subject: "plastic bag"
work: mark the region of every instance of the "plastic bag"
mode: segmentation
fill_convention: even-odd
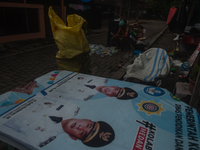
[[[134,78],[147,82],[152,82],[156,81],[160,78],[167,76],[170,70],[170,61],[169,57],[167,53],[164,49],[158,48],[151,48],[147,50],[144,53],[140,54],[139,55],[134,61],[134,63],[128,66],[127,67],[126,76],[125,74],[124,78],[128,78],[130,77]]]
[[[173,60],[172,64],[173,64],[174,67],[180,67],[183,63],[179,60]]]
[[[82,26],[85,21],[82,17],[75,14],[67,16],[67,20],[68,26],[66,26],[64,22],[60,19],[60,17],[56,15],[51,6],[50,5],[48,13],[52,30],[53,36],[56,44],[59,50],[56,55],[57,61],[58,66],[59,70],[66,70],[76,72],[87,73],[91,73],[91,63],[90,54],[89,56],[90,49],[89,44],[83,30],[82,31]]]

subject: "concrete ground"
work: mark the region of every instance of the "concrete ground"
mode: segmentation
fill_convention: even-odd
[[[55,56],[58,50],[52,37],[44,39],[38,39],[5,43],[0,44],[0,65],[1,67],[0,72],[1,76],[0,81],[0,95],[16,87],[24,85],[45,74],[51,71],[58,69]],[[107,56],[103,57],[101,55],[93,54],[91,57],[92,75],[109,78],[117,79],[121,79],[125,73],[127,65],[131,64],[134,60],[133,52],[133,48],[128,51],[119,52],[111,56]],[[148,43],[147,46],[150,47],[159,47],[163,48],[168,51],[173,50],[175,45],[172,41],[174,37],[173,33],[167,31],[165,21],[143,21],[142,25],[146,28],[146,35]],[[87,37],[90,44],[94,44],[106,46],[107,42],[108,27],[106,26],[100,29],[92,31]]]

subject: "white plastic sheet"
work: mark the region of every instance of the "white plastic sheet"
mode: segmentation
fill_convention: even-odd
[[[170,61],[169,57],[167,53],[164,49],[158,48],[150,48],[150,49],[141,54],[135,59],[134,63],[128,66],[127,67],[127,71],[125,77],[126,78],[132,77],[135,78],[148,82],[152,82],[157,80],[157,78],[167,76],[170,70]]]

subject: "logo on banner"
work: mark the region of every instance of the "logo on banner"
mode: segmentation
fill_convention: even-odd
[[[158,87],[145,87],[144,90],[145,93],[152,96],[161,96],[165,94],[165,91]]]
[[[166,111],[162,108],[161,104],[159,104],[153,101],[154,100],[149,101],[145,101],[143,99],[141,103],[137,104],[139,107],[139,111],[142,111],[147,113],[147,115],[158,114],[156,115],[161,115],[161,112],[164,111]]]

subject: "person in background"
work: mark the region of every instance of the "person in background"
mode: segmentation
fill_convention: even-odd
[[[123,46],[129,39],[129,32],[130,28],[126,26],[126,22],[122,19],[119,23],[119,28],[117,34],[115,34],[112,38],[113,43],[115,44],[117,49],[120,49],[121,52],[123,48]]]
[[[125,23],[126,26],[127,24],[127,20],[125,16],[123,16],[123,19]]]

